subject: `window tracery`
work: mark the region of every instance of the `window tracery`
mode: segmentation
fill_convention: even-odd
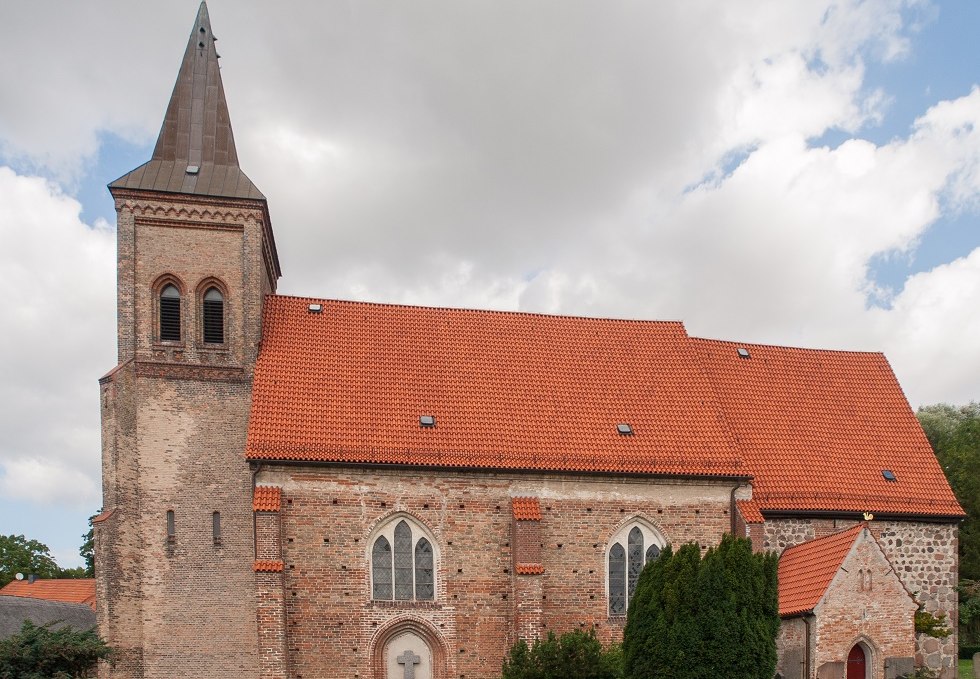
[[[435,597],[435,553],[432,543],[420,525],[403,516],[397,516],[383,526],[372,543],[371,552],[371,576],[372,584],[371,595],[373,600],[416,601],[432,601]]]
[[[608,608],[610,616],[626,615],[630,599],[634,594],[640,574],[647,563],[659,557],[664,540],[653,528],[640,521],[633,521],[620,529],[611,539],[607,551],[607,572]]]

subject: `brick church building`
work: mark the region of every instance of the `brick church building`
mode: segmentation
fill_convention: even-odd
[[[638,573],[668,543],[717,544],[726,531],[749,537],[757,550],[780,550],[780,676],[892,678],[923,662],[953,677],[956,641],[915,635],[912,617],[919,605],[956,623],[957,525],[963,515],[887,361],[881,354],[779,347],[690,337],[679,322],[616,320],[277,296],[280,265],[267,199],[240,168],[205,4],[200,5],[153,157],[112,184],[118,232],[118,365],[101,379],[104,513],[95,521],[99,631],[117,653],[99,676],[135,678],[191,677],[476,679],[499,676],[502,658],[516,639],[594,627],[604,643],[619,640]]]

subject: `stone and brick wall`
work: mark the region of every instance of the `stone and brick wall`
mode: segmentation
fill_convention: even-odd
[[[119,366],[101,381],[103,408],[103,479],[105,511],[111,512],[96,530],[97,578],[100,631],[117,653],[116,666],[99,668],[102,677],[258,677],[257,639],[251,475],[243,456],[251,398],[251,378],[260,338],[263,299],[276,285],[264,239],[266,212],[262,202],[174,196],[115,190],[118,219],[118,269]],[[155,284],[165,275],[181,281],[182,338],[180,342],[159,341]],[[215,280],[225,292],[225,343],[205,346],[200,333],[201,294]],[[174,536],[167,535],[167,512],[174,512]],[[214,512],[220,515],[220,535],[214,535]]]
[[[803,617],[790,618],[782,620],[777,638],[777,675],[783,679],[810,679],[807,673],[807,662],[812,663],[808,655],[813,646],[813,629],[812,616],[808,616],[811,622],[809,628]]]
[[[955,634],[944,640],[918,635],[915,652],[918,663],[941,672],[942,676],[955,677],[957,602],[956,596],[957,568],[957,528],[955,524],[916,521],[872,520],[869,525],[903,584],[930,613],[946,615]],[[768,519],[764,524],[761,545],[762,549],[780,552],[787,547],[845,529],[856,524],[858,520],[793,518]]]
[[[854,548],[844,562],[814,613],[816,622],[814,656],[814,667],[818,670],[822,665],[846,660],[852,647],[859,642],[864,646],[871,669],[870,679],[884,679],[885,668],[891,659],[912,658],[915,650],[913,614],[917,606],[910,593],[899,579],[877,544],[866,533],[858,537]]]
[[[256,483],[282,487],[282,524],[287,646],[291,677],[372,677],[381,648],[393,635],[408,631],[428,639],[446,677],[499,677],[501,662],[517,635],[514,618],[539,621],[537,630],[522,624],[519,631],[531,637],[595,626],[603,642],[621,640],[623,620],[609,618],[606,595],[605,553],[608,539],[629,519],[640,516],[676,545],[695,540],[704,545],[716,544],[730,527],[729,507],[732,485],[724,483],[594,478],[536,474],[451,473],[420,470],[381,470],[269,465],[258,471]],[[370,585],[371,533],[393,516],[407,515],[427,529],[437,543],[435,601],[372,601]],[[535,496],[540,503],[538,547],[543,574],[514,574],[512,496]],[[520,614],[514,609],[516,597],[525,607]]]

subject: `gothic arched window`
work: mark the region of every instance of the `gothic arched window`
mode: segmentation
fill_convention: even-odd
[[[380,530],[371,547],[372,598],[376,600],[417,601],[434,601],[435,589],[435,556],[432,543],[420,526],[404,517],[396,517]]]
[[[203,299],[203,339],[205,344],[221,344],[225,342],[224,331],[224,313],[223,294],[215,287],[211,287],[205,293]]]
[[[607,578],[609,615],[616,616],[625,615],[631,598],[635,591],[639,576],[646,564],[658,558],[664,541],[660,535],[644,523],[635,522],[622,527],[610,541],[607,553]]]
[[[164,341],[181,341],[181,297],[178,288],[172,284],[166,284],[161,291],[159,298],[159,340]]]

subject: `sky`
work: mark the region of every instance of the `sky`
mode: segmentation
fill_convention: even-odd
[[[784,345],[885,352],[912,406],[980,400],[980,41],[980,4],[973,0],[812,0],[643,2],[622,0],[307,1],[211,0],[208,4],[241,166],[268,198],[283,272],[278,292],[316,297],[639,319],[682,320],[692,336]],[[47,544],[61,566],[75,566],[88,517],[101,507],[98,379],[115,365],[115,213],[105,184],[149,159],[197,10],[197,1],[0,1],[0,272],[5,290],[0,338],[0,534],[24,534]]]

